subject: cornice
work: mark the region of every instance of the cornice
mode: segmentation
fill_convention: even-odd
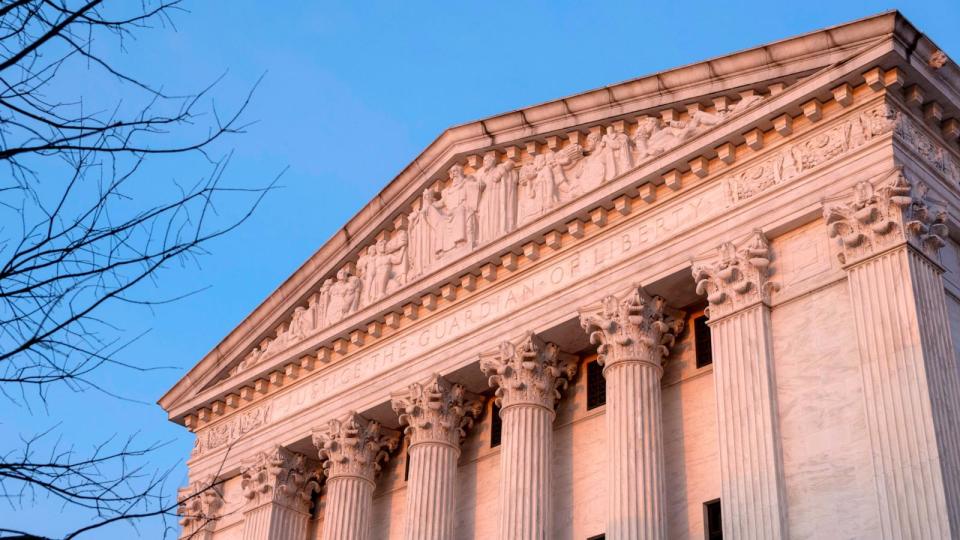
[[[295,274],[160,401],[176,420],[182,419],[197,402],[206,400],[212,409],[228,410],[231,399],[228,387],[256,392],[291,381],[300,374],[324,365],[322,361],[348,355],[371,337],[389,333],[389,323],[411,306],[425,314],[456,299],[458,294],[472,290],[470,282],[507,272],[520,261],[536,257],[542,246],[556,243],[562,231],[573,232],[587,224],[602,221],[607,211],[623,211],[624,204],[649,205],[664,182],[672,180],[678,185],[701,180],[690,163],[695,154],[714,162],[718,154],[707,141],[727,140],[743,148],[746,127],[774,125],[773,111],[802,111],[803,103],[816,95],[824,96],[823,81],[860,78],[857,66],[883,58],[891,49],[876,40],[898,15],[891,13],[846,26],[861,27],[832,29],[602,89],[610,99],[598,100],[599,90],[522,110],[526,124],[509,123],[516,112],[449,129],[410,166],[417,165],[419,183],[407,174],[409,167]],[[700,102],[712,95],[731,92],[722,84],[752,69],[756,79],[776,73],[795,73],[791,67],[810,69],[826,59],[846,61],[842,66],[833,66],[798,83],[749,112],[678,147],[587,196],[556,208],[554,212],[467,257],[435,270],[389,299],[363,309],[300,345],[307,355],[286,351],[259,371],[199,393],[200,381],[209,380],[213,365],[224,365],[254,343],[306,298],[308,291],[344,259],[333,254],[349,256],[395,215],[425,185],[429,185],[444,167],[470,153],[489,148],[490,141],[501,145],[523,134],[534,139],[558,129],[567,131],[604,118],[606,124],[624,117],[623,112],[647,106],[661,107],[680,95],[695,95]],[[655,97],[640,90],[653,79],[661,89]],[[784,52],[788,47],[801,48],[808,47],[790,59]],[[709,67],[713,76],[699,79],[697,73]],[[756,57],[761,48],[769,59],[765,65]],[[178,398],[191,389],[191,405]],[[471,127],[481,127],[484,135],[470,134]],[[561,103],[567,112],[548,112]],[[832,48],[823,45],[826,38],[835,40]],[[406,186],[401,193],[396,190],[402,178]],[[776,69],[770,67],[770,58],[778,58]],[[593,107],[586,105],[589,96],[596,100]],[[216,395],[223,401],[217,406]]]

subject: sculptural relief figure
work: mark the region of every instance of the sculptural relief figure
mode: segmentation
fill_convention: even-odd
[[[438,237],[437,232],[428,218],[428,209],[432,207],[436,198],[436,191],[428,188],[422,192],[419,203],[408,216],[409,234],[410,267],[413,275],[419,275],[425,272],[436,258]]]
[[[612,126],[608,126],[601,140],[601,144],[604,150],[604,157],[606,161],[604,180],[609,181],[633,168],[633,164],[631,142],[629,137],[626,133],[618,132]]]
[[[330,300],[327,308],[328,324],[332,324],[341,320],[346,316],[358,309],[362,285],[360,279],[352,273],[348,267],[344,267],[339,270],[337,274],[337,279],[332,285],[330,291]]]
[[[333,278],[327,278],[321,286],[316,296],[311,299],[313,311],[314,322],[316,328],[322,328],[329,324],[327,317],[328,306],[330,297],[330,292],[333,282]]]
[[[399,229],[393,233],[390,240],[381,239],[376,243],[377,251],[376,265],[377,269],[373,300],[377,300],[397,289],[405,283],[408,268],[407,245],[407,234],[405,230]]]
[[[434,203],[433,207],[436,211],[436,219],[441,225],[442,236],[441,249],[442,254],[463,248],[473,249],[477,244],[479,227],[478,214],[482,186],[474,176],[465,174],[462,165],[453,165],[449,173],[451,182],[449,186],[441,192],[440,200]]]
[[[580,185],[569,181],[566,169],[583,158],[582,149],[579,145],[569,145],[558,151],[549,150],[538,154],[521,168],[518,186],[518,224],[527,222],[541,215],[564,201],[579,195],[582,191]]]
[[[379,281],[377,275],[379,267],[378,262],[379,255],[376,243],[361,251],[358,257],[356,266],[361,284],[361,295],[360,302],[364,305],[368,305],[374,301],[378,296],[375,290],[376,285]]]
[[[594,132],[587,135],[587,148],[589,153],[584,159],[583,165],[577,174],[579,188],[583,193],[588,192],[600,186],[604,181],[607,176],[606,172],[608,160],[605,154],[600,134]]]
[[[489,153],[484,157],[482,165],[477,171],[475,175],[482,187],[479,215],[480,228],[479,241],[484,242],[489,242],[513,230],[516,224],[517,200],[517,175],[514,169],[514,163],[509,160],[497,165],[494,153]]]
[[[294,310],[289,327],[285,334],[285,340],[288,344],[292,342],[303,338],[308,334],[311,329],[311,321],[309,321],[309,314],[306,307],[298,306]]]
[[[665,126],[651,134],[646,141],[647,156],[659,155],[678,146],[709,128],[723,121],[725,116],[696,110],[691,112],[687,120],[681,120],[671,121]]]
[[[650,144],[650,140],[653,135],[661,129],[660,119],[653,117],[645,117],[639,120],[638,125],[633,137],[633,144],[637,161],[642,160],[650,156],[654,155],[654,151]]]

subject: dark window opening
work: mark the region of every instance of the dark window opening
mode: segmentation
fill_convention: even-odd
[[[722,540],[723,536],[722,530],[721,503],[720,498],[704,503],[705,533],[706,540]]]
[[[587,411],[606,404],[606,383],[602,371],[602,366],[595,360],[587,363]]]
[[[706,366],[712,364],[712,349],[710,329],[707,323],[707,318],[704,314],[693,320],[695,346],[696,358],[696,367],[701,368]]]
[[[409,477],[410,465],[410,457],[409,444],[407,447],[406,453],[404,473],[404,482],[408,481]]]
[[[605,540],[605,534],[600,534],[598,535],[592,536],[586,539],[589,540]]]
[[[491,409],[491,422],[490,445],[491,448],[499,446],[501,443],[501,439],[502,423],[500,415],[500,407],[494,404]]]

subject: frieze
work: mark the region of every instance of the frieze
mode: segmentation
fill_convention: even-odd
[[[898,113],[889,105],[881,104],[861,112],[833,127],[807,137],[796,143],[786,145],[765,159],[722,180],[731,203],[737,203],[751,198],[763,192],[788,182],[849,152],[892,130],[897,123]]]
[[[452,165],[447,180],[426,188],[409,210],[394,221],[392,232],[380,234],[374,242],[360,249],[355,261],[348,262],[336,272],[336,277],[327,277],[305,305],[296,307],[290,319],[280,324],[273,334],[256,345],[228,372],[227,377],[245,371],[369,305],[374,304],[412,280],[500,238],[573,199],[577,199],[754,106],[767,97],[748,90],[735,103],[720,99],[709,110],[699,105],[688,107],[688,112],[639,117],[635,125],[624,121],[591,128],[584,138],[578,131],[563,140],[555,136],[545,145],[531,141],[507,154],[489,150],[475,166]]]
[[[243,435],[264,425],[270,421],[270,413],[271,405],[267,403],[241,412],[226,421],[199,430],[196,435],[194,447],[191,455],[195,457],[224,446],[231,444],[240,439]]]
[[[954,157],[939,143],[934,139],[910,117],[900,113],[900,117],[896,123],[895,132],[896,137],[922,159],[952,182],[960,182],[960,162]]]

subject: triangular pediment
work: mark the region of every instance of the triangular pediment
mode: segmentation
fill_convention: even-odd
[[[448,129],[160,400],[173,418],[181,420],[197,400],[206,403],[270,379],[270,373],[317,367],[344,355],[455,298],[458,290],[469,290],[513,257],[536,257],[537,246],[549,240],[549,234],[592,217],[593,210],[613,208],[625,197],[654,197],[658,186],[680,190],[686,177],[707,177],[709,159],[733,159],[737,145],[763,144],[764,130],[791,129],[774,123],[781,116],[819,114],[805,110],[808,104],[831,98],[831,90],[862,75],[862,67],[888,64],[897,51],[899,33],[916,32],[896,13],[890,13]]]

